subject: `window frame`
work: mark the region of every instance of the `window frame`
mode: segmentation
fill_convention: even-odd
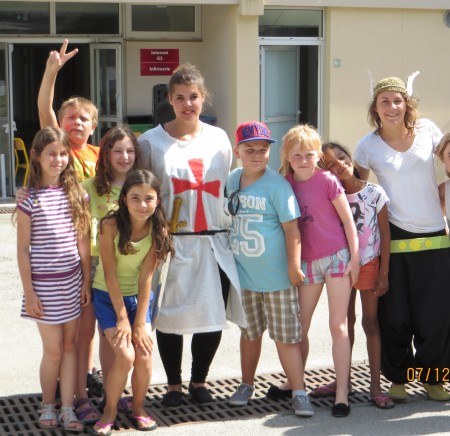
[[[127,3],[125,6],[125,12],[124,37],[127,39],[135,39],[170,40],[168,41],[177,40],[186,40],[197,41],[201,40],[201,6],[193,4],[181,4],[177,5],[169,4],[161,4],[157,5],[148,3]],[[132,26],[132,10],[133,6],[154,6],[181,7],[191,6],[189,7],[194,7],[194,32],[157,31],[133,31]]]

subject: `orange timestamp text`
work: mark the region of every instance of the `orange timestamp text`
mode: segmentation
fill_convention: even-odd
[[[435,380],[442,383],[450,381],[450,368],[445,367],[443,368],[436,368],[408,367],[406,371],[406,377],[408,382],[412,382],[416,380],[419,382],[427,382],[431,380]]]

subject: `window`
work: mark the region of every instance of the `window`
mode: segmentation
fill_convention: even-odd
[[[29,2],[0,2],[0,34],[24,35],[37,34],[50,34],[50,8],[49,3]]]
[[[259,20],[259,37],[323,37],[323,12],[320,10],[312,10],[306,9],[302,10],[294,9],[265,9],[264,14]]]
[[[200,28],[200,7],[192,5],[172,6],[163,5],[127,4],[127,16],[126,37],[141,37],[159,39],[200,39],[201,35]]]
[[[116,35],[120,33],[119,20],[119,4],[97,3],[64,3],[55,3],[56,17],[56,33],[64,35],[72,34],[83,35]]]

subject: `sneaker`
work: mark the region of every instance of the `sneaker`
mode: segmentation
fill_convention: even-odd
[[[102,396],[103,386],[102,370],[95,370],[87,373],[87,389],[90,395],[93,396],[98,396],[98,397]]]
[[[229,400],[229,404],[233,406],[243,406],[248,404],[248,402],[252,396],[254,391],[254,387],[246,384],[241,383],[236,390],[236,392],[231,396]]]
[[[314,415],[314,410],[311,404],[307,395],[303,395],[296,395],[292,400],[292,404],[295,414],[299,416],[306,417],[310,417]]]

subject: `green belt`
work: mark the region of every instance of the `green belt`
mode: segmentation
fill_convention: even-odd
[[[413,252],[436,249],[446,248],[450,248],[450,240],[448,236],[437,236],[433,237],[408,239],[395,240],[391,240],[390,247],[390,253],[400,253]]]

